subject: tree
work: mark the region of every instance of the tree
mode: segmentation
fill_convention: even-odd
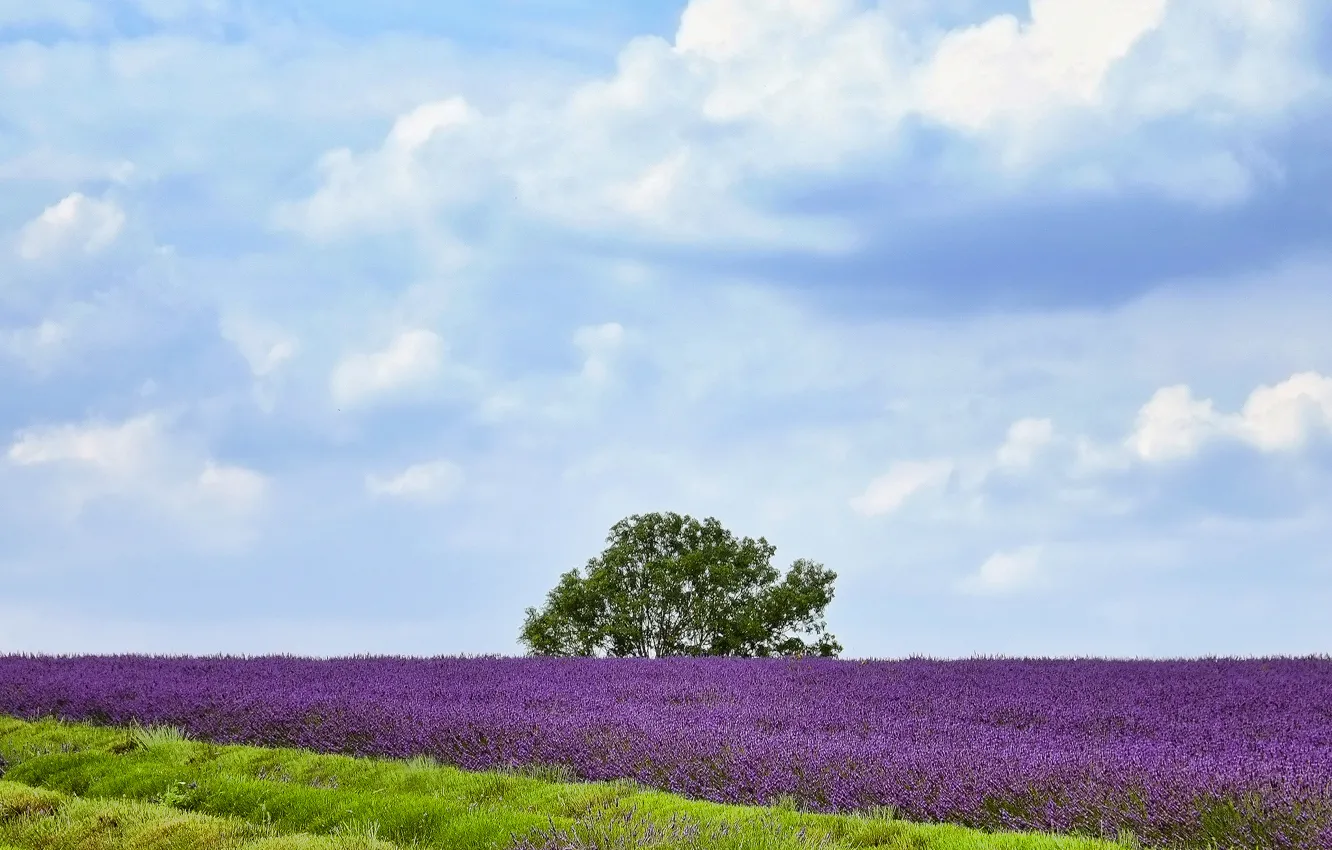
[[[603,555],[587,561],[585,577],[577,568],[563,574],[541,610],[528,607],[520,638],[533,655],[642,657],[687,656],[775,656],[798,655],[836,656],[843,648],[827,631],[822,612],[833,598],[835,573],[812,561],[797,559],[783,578],[769,563],[776,549],[763,538],[738,540],[713,517],[702,522],[674,513],[651,513],[629,517],[612,526]]]

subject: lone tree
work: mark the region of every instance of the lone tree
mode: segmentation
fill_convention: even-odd
[[[576,569],[563,574],[540,611],[528,607],[520,638],[533,655],[640,657],[689,656],[766,656],[809,655],[835,657],[843,648],[825,629],[823,611],[832,599],[835,573],[810,560],[796,560],[783,578],[769,563],[776,549],[763,538],[738,540],[713,517],[701,522],[672,512],[630,516],[614,525],[607,538],[608,546],[601,556],[588,560],[585,577]]]

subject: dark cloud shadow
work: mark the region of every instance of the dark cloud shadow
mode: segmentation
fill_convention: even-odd
[[[739,275],[771,282],[818,308],[847,313],[890,311],[900,315],[952,316],[996,311],[1115,307],[1170,281],[1195,278],[1233,278],[1274,266],[1288,258],[1328,250],[1332,241],[1332,113],[1307,116],[1260,145],[1285,174],[1279,181],[1259,179],[1259,190],[1248,200],[1235,206],[1209,209],[1147,192],[1118,196],[1035,193],[1003,200],[983,200],[983,191],[939,185],[936,165],[951,155],[944,135],[922,132],[917,169],[908,164],[884,167],[891,177],[785,187],[782,197],[768,199],[773,210],[798,215],[828,216],[857,224],[864,235],[863,247],[844,256],[817,256],[795,251],[740,251],[646,248],[635,255],[705,277]]]

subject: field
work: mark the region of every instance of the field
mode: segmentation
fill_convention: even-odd
[[[998,844],[1001,830],[1118,840],[1130,835],[1147,848],[1332,848],[1332,661],[1326,658],[1174,661],[656,659],[357,658],[320,661],[292,658],[0,657],[0,712],[17,718],[53,717],[99,724],[179,727],[193,741],[293,748],[307,752],[401,760],[424,756],[466,770],[524,770],[549,779],[634,780],[609,786],[617,802],[599,816],[624,816],[632,788],[655,788],[697,801],[777,808],[723,810],[805,818],[812,835],[849,846],[868,820],[847,813],[877,811],[894,830],[930,829],[901,822],[945,823],[981,831],[948,833],[983,837],[980,847],[1062,846],[1006,842],[1055,840],[1010,835]],[[91,796],[162,806],[163,783],[190,765],[169,766],[123,795],[114,777],[135,775],[122,759],[150,753],[108,751],[108,739],[78,745],[75,726],[19,724],[3,738],[23,793],[79,792],[63,805],[89,806]],[[241,772],[194,775],[186,809],[201,817],[229,793],[214,781],[267,781]],[[944,847],[940,834],[899,832],[886,846]],[[707,804],[651,794],[640,801],[652,811]],[[61,784],[61,776],[88,779],[87,787]],[[78,734],[124,736],[123,730],[85,730]],[[320,821],[315,832],[332,840],[332,824]],[[44,734],[48,753],[31,743]]]

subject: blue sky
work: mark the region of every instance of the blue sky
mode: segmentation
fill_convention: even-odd
[[[1034,0],[1028,2],[801,0],[450,3],[203,0],[0,0],[0,583],[0,652],[515,654],[523,608],[539,604],[560,573],[601,552],[609,526],[632,513],[674,509],[774,543],[777,567],[811,557],[839,573],[828,622],[851,656],[1308,654],[1332,650],[1332,175],[1332,16],[1315,0]]]

